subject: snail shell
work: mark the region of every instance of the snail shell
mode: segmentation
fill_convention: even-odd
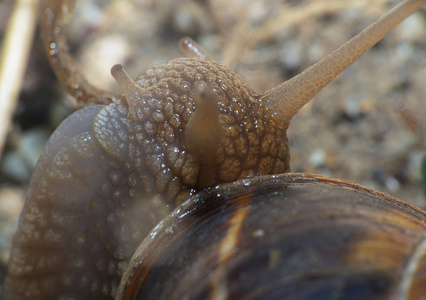
[[[262,176],[222,185],[198,194],[179,206],[150,233],[135,253],[123,278],[117,299],[251,299],[255,298],[280,299],[373,299],[419,299],[426,294],[426,212],[397,199],[351,182],[314,175],[294,173],[275,176]]]

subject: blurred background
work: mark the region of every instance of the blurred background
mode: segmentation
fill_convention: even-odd
[[[110,67],[120,62],[134,78],[153,64],[162,63],[181,56],[177,44],[181,37],[190,36],[205,48],[217,60],[225,64],[245,79],[257,92],[262,92],[296,75],[351,38],[400,1],[388,0],[288,0],[267,0],[261,1],[239,0],[146,0],[94,1],[85,0],[78,3],[66,32],[70,50],[83,74],[95,85],[103,90],[118,91],[118,86],[110,74]],[[290,125],[288,133],[292,157],[291,166],[293,172],[306,172],[347,179],[389,194],[425,209],[426,203],[422,188],[421,162],[426,153],[426,10],[424,9],[409,18],[336,79],[299,112]],[[49,136],[62,120],[74,111],[75,103],[61,88],[49,66],[37,28],[26,73],[11,127],[0,161],[0,285],[3,279],[11,241],[24,200],[30,176],[40,153]],[[14,1],[2,0],[0,4],[0,45],[2,42]]]

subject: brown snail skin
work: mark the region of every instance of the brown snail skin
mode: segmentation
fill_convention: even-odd
[[[187,261],[195,254],[174,250],[174,242],[185,243],[184,235],[215,241],[216,252],[207,252],[207,262],[218,266],[209,277],[195,278],[206,280],[193,295],[184,286],[174,289],[183,295],[226,299],[245,289],[228,289],[250,278],[255,282],[272,282],[276,272],[284,272],[286,263],[294,264],[300,277],[278,276],[283,280],[272,289],[267,285],[256,287],[248,297],[291,295],[291,288],[284,294],[285,283],[295,279],[317,278],[319,285],[312,283],[293,289],[295,297],[319,295],[334,297],[344,296],[414,298],[425,293],[425,213],[398,200],[347,182],[310,175],[293,174],[268,177],[257,176],[290,172],[286,130],[297,111],[334,78],[404,19],[426,4],[425,0],[407,0],[338,49],[299,75],[259,96],[236,74],[214,61],[193,40],[185,39],[179,45],[188,58],[180,58],[152,67],[134,81],[119,64],[110,71],[123,90],[123,95],[109,95],[90,86],[74,68],[61,33],[66,17],[64,13],[70,1],[46,1],[42,23],[47,51],[54,69],[65,88],[75,97],[102,104],[81,109],[64,121],[51,137],[31,179],[28,200],[21,216],[2,293],[2,299],[103,299],[139,296],[145,298],[146,282],[152,282],[158,274],[177,270],[177,274],[189,274],[186,270],[178,271],[177,264],[194,266],[191,277],[206,271]],[[238,255],[259,255],[244,244],[258,246],[264,237],[266,251],[256,265],[256,277],[265,271],[263,281],[255,280],[251,272],[238,272],[226,266],[238,267]],[[288,260],[283,251],[295,254],[284,247],[288,238],[299,241],[284,229],[287,223],[304,235],[304,259]],[[254,227],[250,218],[252,209],[267,223],[275,211],[267,205],[277,206],[286,218]],[[196,224],[215,219],[219,221],[209,226],[212,235],[195,235],[188,229],[205,231]],[[160,246],[184,256],[167,262],[168,256],[159,265]],[[335,259],[340,269],[321,269],[325,261]],[[367,219],[378,228],[366,233]],[[176,210],[156,227],[154,227],[177,206]],[[310,271],[304,274],[303,261]],[[313,239],[321,234],[329,239]],[[194,195],[205,188],[209,191]]]

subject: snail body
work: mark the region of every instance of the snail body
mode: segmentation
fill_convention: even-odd
[[[68,262],[70,272],[79,273],[79,266],[92,264],[99,277],[108,276],[111,283],[104,287],[96,281],[88,283],[94,291],[80,296],[90,298],[105,291],[115,294],[123,270],[137,246],[155,225],[170,212],[171,208],[207,182],[215,184],[261,173],[256,167],[266,168],[263,160],[271,161],[266,166],[269,173],[273,171],[285,172],[285,163],[275,162],[278,153],[283,159],[287,141],[280,137],[267,141],[273,144],[276,140],[278,145],[269,147],[273,153],[262,152],[265,156],[258,159],[253,158],[253,149],[259,151],[261,139],[244,140],[244,136],[259,135],[248,113],[244,122],[249,128],[239,128],[233,119],[232,110],[223,112],[219,123],[230,130],[224,132],[222,153],[218,153],[217,165],[206,164],[180,146],[188,147],[182,135],[184,124],[188,121],[193,104],[183,92],[189,92],[192,99],[192,90],[197,90],[201,81],[218,90],[215,82],[208,79],[215,74],[209,70],[219,64],[192,58],[174,60],[165,66],[160,65],[147,72],[153,74],[140,77],[138,81],[146,90],[146,98],[142,95],[141,87],[133,82],[121,67],[114,67],[112,72],[119,82],[124,81],[122,87],[126,97],[106,106],[98,105],[84,108],[74,114],[61,124],[47,144],[30,184],[29,199],[21,223],[23,230],[13,242],[21,248],[31,248],[33,253],[38,244],[41,249],[37,260],[47,262],[36,266],[39,272],[52,274],[56,265],[50,260],[59,258],[45,250],[46,243],[54,244],[60,232],[72,231],[65,234],[78,242],[59,243],[65,248],[75,245],[72,252],[59,251],[58,255]],[[224,76],[219,80],[231,95],[237,94],[228,77]],[[9,270],[11,275],[21,273],[22,257],[16,265],[11,262]],[[149,87],[154,81],[170,87],[166,93],[156,87],[151,91]],[[198,82],[185,78],[188,66]],[[247,107],[241,108],[250,112],[250,94],[246,91]],[[61,277],[55,277],[53,287],[61,288]],[[253,114],[262,116],[262,110],[253,104]],[[86,282],[86,268],[76,277]],[[160,72],[164,74],[164,82],[157,76]],[[46,292],[54,292],[49,283]],[[20,285],[23,290],[29,290],[21,281]],[[111,232],[103,229],[105,221]],[[204,169],[208,171],[208,177],[201,173]],[[244,171],[235,165],[247,167]],[[244,154],[250,161],[245,164]],[[226,98],[218,104],[224,106]],[[81,223],[81,219],[88,220],[89,223]],[[115,271],[105,274],[109,268]],[[193,72],[197,67],[203,71]],[[40,223],[39,215],[45,220]],[[169,76],[178,73],[180,77]],[[232,151],[236,157],[228,155]],[[242,96],[245,91],[238,90]],[[267,130],[276,130],[272,126]],[[83,186],[75,190],[82,182]],[[145,199],[140,202],[133,199]],[[265,134],[265,139],[272,135]],[[262,127],[262,135],[266,129]],[[74,289],[72,283],[69,288]]]
[[[420,262],[420,275],[424,265],[425,212],[393,199],[383,200],[384,196],[357,186],[331,179],[298,175],[266,178],[254,176],[289,172],[289,153],[286,134],[290,121],[297,111],[334,78],[405,18],[425,4],[426,0],[408,0],[331,54],[296,77],[262,94],[258,94],[237,75],[222,65],[211,60],[208,54],[189,38],[183,39],[179,46],[187,56],[150,68],[134,81],[119,64],[110,71],[123,91],[123,95],[110,95],[94,89],[77,73],[71,73],[66,67],[70,60],[63,37],[57,34],[66,19],[62,1],[49,1],[43,19],[47,49],[53,66],[64,86],[77,97],[97,98],[91,101],[100,105],[86,107],[74,113],[61,124],[49,140],[31,179],[28,200],[23,211],[14,244],[2,295],[4,299],[41,299],[62,297],[73,299],[105,299],[139,294],[132,287],[145,286],[143,282],[134,283],[133,279],[148,270],[144,264],[149,253],[159,254],[157,236],[164,236],[180,226],[187,226],[203,231],[207,229],[193,225],[179,225],[179,216],[186,220],[193,213],[223,221],[230,216],[232,226],[217,234],[213,232],[221,262],[228,264],[234,258],[229,246],[237,246],[235,236],[243,232],[241,228],[252,222],[261,222],[260,216],[267,216],[274,205],[285,211],[286,205],[307,207],[312,203],[344,203],[346,213],[359,206],[371,205],[374,209],[370,212],[385,219],[396,218],[394,222],[378,222],[373,215],[372,222],[384,228],[397,227],[396,232],[408,232],[409,240],[399,260]],[[215,297],[224,299],[228,292],[220,263],[216,274],[211,279]],[[247,234],[267,233],[268,238],[286,238],[286,232],[251,225]],[[277,200],[293,196],[293,185],[306,190],[308,201],[298,196],[289,202]],[[282,247],[270,254],[279,256],[270,269],[281,270]],[[325,220],[331,221],[343,211],[324,208]],[[163,233],[155,226],[177,206],[177,210],[159,224],[167,224],[168,232]],[[380,275],[377,282],[394,283],[395,276]],[[406,293],[423,293],[425,285],[417,284]],[[387,274],[402,274],[406,268],[380,270]],[[383,296],[395,292],[399,288],[379,288]],[[382,216],[375,208],[384,206],[393,212]],[[353,236],[362,237],[365,227],[354,230]],[[416,282],[424,283],[425,278],[412,271]],[[250,220],[252,209],[260,212],[258,219]],[[314,191],[307,193],[311,182],[317,182]],[[186,233],[180,229],[172,237],[179,238]],[[211,188],[211,194],[203,193],[192,196],[206,188]],[[237,210],[233,211],[230,198],[235,198]],[[336,293],[350,293],[340,285]],[[216,203],[220,209],[214,210],[209,201]],[[215,213],[230,209],[223,217]],[[256,254],[257,250],[246,250],[247,255]],[[327,201],[321,194],[334,195]],[[193,297],[205,296],[204,289]],[[369,210],[360,208],[359,217]],[[271,207],[257,210],[256,205]],[[313,252],[318,246],[308,246]],[[163,262],[167,267],[174,262]],[[226,242],[220,242],[223,233]],[[144,282],[152,280],[143,276]],[[187,262],[185,255],[180,262]],[[222,199],[220,194],[229,195]],[[55,51],[50,51],[54,43]]]

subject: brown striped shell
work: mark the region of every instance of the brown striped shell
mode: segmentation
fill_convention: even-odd
[[[179,206],[166,218],[154,228],[135,253],[123,278],[117,299],[337,299],[419,299],[426,294],[426,212],[397,199],[351,182],[314,175],[293,173],[274,176],[262,176],[222,185],[198,194]]]

